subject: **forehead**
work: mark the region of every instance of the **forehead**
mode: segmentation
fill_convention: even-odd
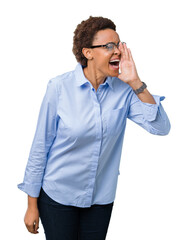
[[[94,37],[93,43],[98,44],[103,44],[108,42],[112,42],[116,43],[120,41],[119,36],[116,31],[115,31],[111,29],[104,29],[106,30],[101,30],[96,33]]]

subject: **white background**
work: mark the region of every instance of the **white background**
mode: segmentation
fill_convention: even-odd
[[[187,67],[188,61],[187,12],[186,1],[161,0],[155,1],[150,0],[110,1],[72,1],[12,0],[7,0],[0,3],[0,82],[0,100],[1,122],[0,126],[1,146],[1,168],[0,181],[1,187],[0,218],[1,234],[4,239],[17,239],[21,240],[40,239],[45,239],[41,223],[38,235],[31,235],[25,228],[23,220],[27,204],[27,198],[26,194],[17,189],[17,184],[22,182],[29,152],[34,134],[41,102],[49,79],[65,72],[73,70],[77,63],[72,52],[73,33],[77,24],[91,16],[101,16],[109,18],[115,22],[121,40],[126,42],[132,53],[141,80],[147,83],[149,91],[153,94],[166,96],[166,98],[162,103],[170,119],[172,128],[170,134],[166,136],[153,136],[129,120],[125,134],[116,199],[106,240],[188,240],[188,176],[187,137],[188,129],[187,125],[188,109],[187,105],[188,83]]]

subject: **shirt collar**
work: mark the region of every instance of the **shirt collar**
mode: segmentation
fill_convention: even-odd
[[[78,63],[75,69],[74,74],[75,72],[76,84],[77,86],[81,86],[85,84],[86,83],[87,83],[91,84],[89,80],[85,77],[83,70],[83,66],[79,63]],[[111,88],[113,91],[113,77],[109,77],[111,76],[107,77],[105,82],[102,84],[108,84]]]

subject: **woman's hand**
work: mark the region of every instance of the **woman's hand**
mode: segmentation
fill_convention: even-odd
[[[32,234],[36,234],[39,232],[37,231],[39,227],[39,212],[37,207],[31,208],[32,207],[28,207],[28,208],[25,215],[24,220],[24,222],[29,232],[34,233]]]
[[[133,90],[135,90],[141,87],[142,85],[142,83],[138,75],[135,64],[133,60],[132,55],[130,49],[129,50],[124,42],[123,45],[120,41],[119,47],[120,53],[121,51],[120,68],[121,72],[118,77],[119,79],[128,84],[132,87]],[[156,103],[153,97],[146,88],[142,93],[138,94],[138,98],[143,102],[149,103],[152,104],[156,104]]]
[[[132,55],[130,49],[128,49],[125,43],[120,42],[119,47],[119,49],[121,53],[120,68],[121,72],[118,77],[121,80],[131,85],[136,83],[136,85],[142,85],[141,81],[138,75],[135,64],[133,60]]]

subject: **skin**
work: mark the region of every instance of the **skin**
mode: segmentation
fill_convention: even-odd
[[[37,203],[37,198],[32,197],[28,195],[28,207],[24,218],[24,222],[28,231],[31,233],[36,234],[38,233],[39,223],[39,213]]]
[[[115,48],[115,51],[110,52],[106,49],[101,47],[92,49],[90,48],[82,48],[82,52],[88,60],[87,65],[84,69],[84,74],[91,83],[97,92],[99,85],[103,83],[108,76],[117,77],[124,82],[128,84],[135,90],[142,86],[142,82],[139,77],[136,68],[130,49],[124,44],[120,43],[119,48]],[[115,30],[108,29],[98,31],[94,37],[93,44],[91,45],[103,45],[109,42],[113,42],[117,44],[120,40],[119,36]],[[146,88],[141,94],[137,94],[141,101],[148,103],[155,104],[155,101],[153,97]],[[120,67],[121,73],[119,73],[119,69],[114,69],[110,66],[109,61],[115,58],[120,58]]]
[[[108,76],[117,77],[121,80],[130,85],[134,90],[142,86],[142,83],[138,75],[136,68],[130,49],[126,45],[120,43],[119,48],[111,52],[104,48],[97,48],[93,49],[87,48],[83,48],[82,51],[85,56],[88,60],[88,64],[86,68],[84,68],[84,74],[91,83],[97,92],[99,85],[103,83]],[[34,234],[38,234],[39,222],[39,213],[37,203],[37,198],[34,198],[28,195],[28,207],[24,219],[25,224],[28,231]],[[117,44],[120,41],[119,36],[114,30],[110,29],[107,29],[98,31],[93,40],[93,45],[101,45],[105,44],[109,42],[113,42]],[[141,94],[137,94],[141,101],[153,104],[155,104],[155,101],[152,96],[146,88]],[[121,73],[119,73],[119,69],[114,69],[109,65],[109,61],[115,58],[120,58],[120,67]]]

